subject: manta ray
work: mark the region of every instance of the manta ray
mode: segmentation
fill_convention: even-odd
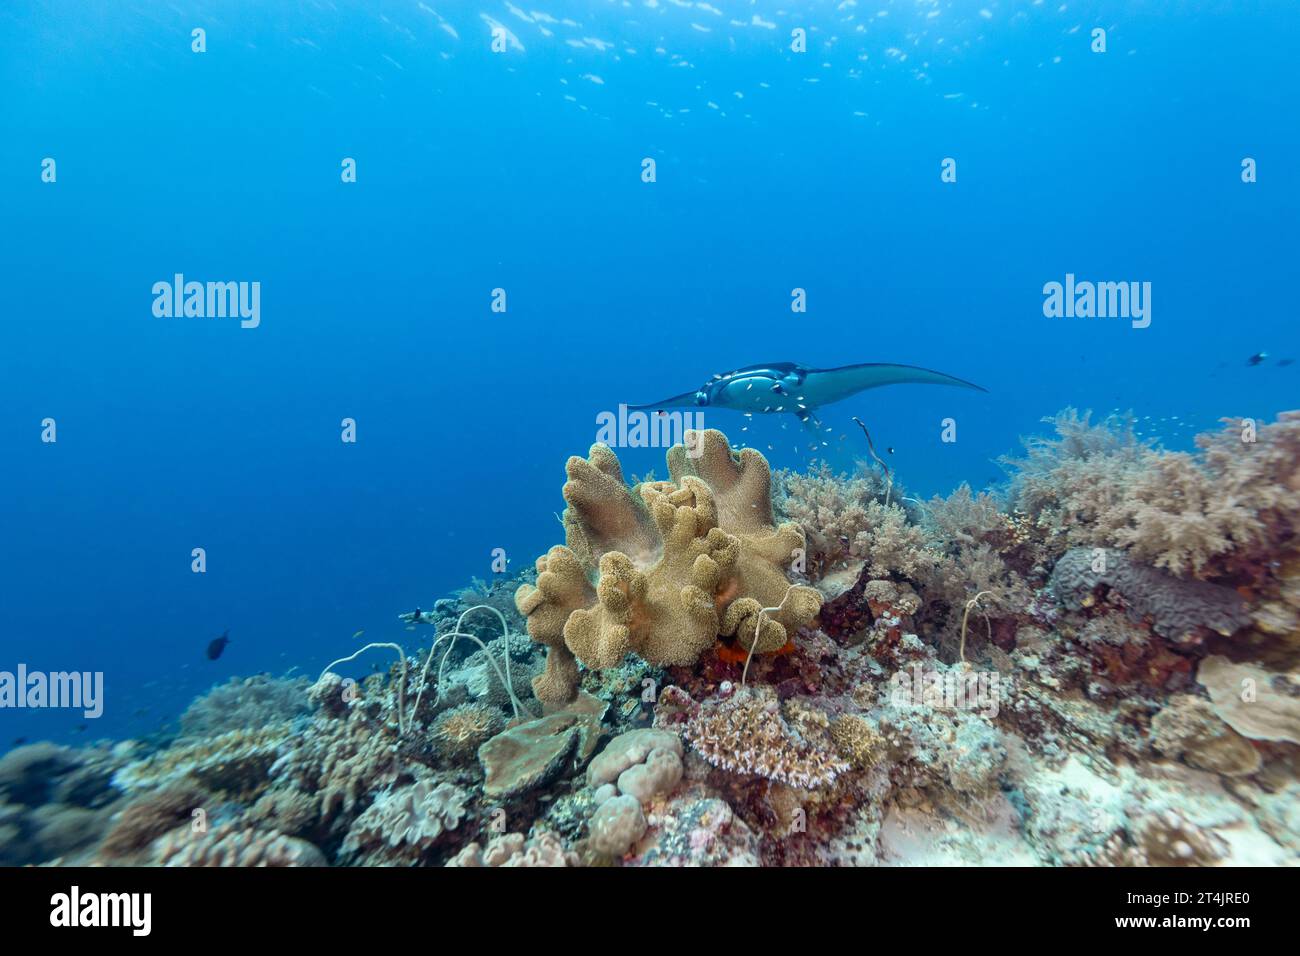
[[[820,407],[837,402],[868,389],[895,384],[931,384],[955,386],[988,391],[980,386],[941,372],[908,365],[869,363],[826,369],[815,369],[787,362],[754,365],[715,376],[697,389],[653,403],[629,406],[629,410],[649,411],[678,407],[712,407],[751,413],[792,413],[807,427],[816,429],[821,426],[813,412]]]

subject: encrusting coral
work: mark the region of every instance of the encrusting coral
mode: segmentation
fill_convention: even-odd
[[[518,610],[527,616],[529,635],[550,648],[545,673],[533,681],[538,699],[553,704],[571,700],[578,688],[577,660],[594,669],[616,667],[630,651],[652,664],[684,666],[692,664],[721,637],[734,637],[742,648],[768,654],[785,646],[796,630],[814,619],[822,603],[816,589],[791,584],[786,571],[803,553],[805,538],[798,525],[773,523],[770,467],[759,452],[746,448],[737,456],[719,431],[686,432],[686,445],[673,446],[666,455],[672,481],[646,482],[629,489],[615,454],[605,445],[593,445],[587,459],[570,458],[564,487],[566,542],[537,560],[537,584],[523,584],[517,593]]]
[[[1167,705],[1156,714],[1151,723],[1153,749],[1164,755],[1185,760],[1189,765],[1228,776],[1244,776],[1255,772],[1262,766],[1259,754],[1251,744],[1216,715],[1210,702],[1190,694],[1173,696]]]
[[[1300,672],[1279,673],[1248,663],[1236,664],[1220,654],[1202,660],[1196,678],[1207,689],[1217,715],[1242,736],[1255,740],[1287,742],[1300,745]]]

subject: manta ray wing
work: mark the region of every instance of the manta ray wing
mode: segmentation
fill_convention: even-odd
[[[802,389],[805,404],[812,409],[842,400],[867,389],[896,384],[930,384],[956,386],[986,391],[983,387],[941,372],[913,366],[877,363],[867,363],[828,369],[812,369],[808,371]]]

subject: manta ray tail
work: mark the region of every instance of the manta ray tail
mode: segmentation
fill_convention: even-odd
[[[626,406],[628,411],[648,411],[679,407],[696,407],[698,404],[696,391],[692,391],[652,403]]]

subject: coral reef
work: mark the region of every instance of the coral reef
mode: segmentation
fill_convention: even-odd
[[[217,685],[185,710],[179,736],[76,747],[29,743],[0,757],[0,864],[446,867],[979,865],[1116,866],[1295,865],[1300,840],[1300,412],[1260,426],[1234,419],[1185,454],[1139,440],[1128,417],[1098,421],[1069,409],[1052,419],[1055,436],[1028,439],[1005,492],[967,487],[921,502],[870,468],[843,476],[826,465],[773,475],[757,451],[734,451],[719,431],[692,432],[668,453],[669,480],[626,483],[615,453],[601,444],[567,462],[565,539],[518,577],[498,576],[403,614],[411,645],[380,641],[332,663],[316,682],[259,675]],[[376,649],[394,663],[359,680],[345,678],[346,664]]]
[[[16,747],[0,758],[0,865],[27,865],[55,859],[79,862],[107,832],[123,795],[112,783],[114,775],[129,759],[129,748],[97,746],[78,749],[41,742]]]
[[[210,790],[240,792],[257,789],[264,785],[268,771],[293,738],[292,724],[286,724],[235,730],[190,742],[182,742],[167,750],[126,766],[115,774],[113,782],[124,791],[166,786],[187,779],[192,779]]]
[[[1296,492],[1300,485],[1300,412],[1282,412],[1277,422],[1259,427],[1250,419],[1223,419],[1223,431],[1198,437],[1201,455],[1161,451],[1135,438],[1132,419],[1109,418],[1096,425],[1072,408],[1049,420],[1056,428],[1056,439],[1029,439],[1026,459],[1005,459],[1014,472],[1012,504],[1026,512],[1055,549],[1071,546],[1111,546],[1127,549],[1135,558],[1177,575],[1211,576],[1224,558],[1238,568],[1266,563],[1293,549],[1300,515]]]

